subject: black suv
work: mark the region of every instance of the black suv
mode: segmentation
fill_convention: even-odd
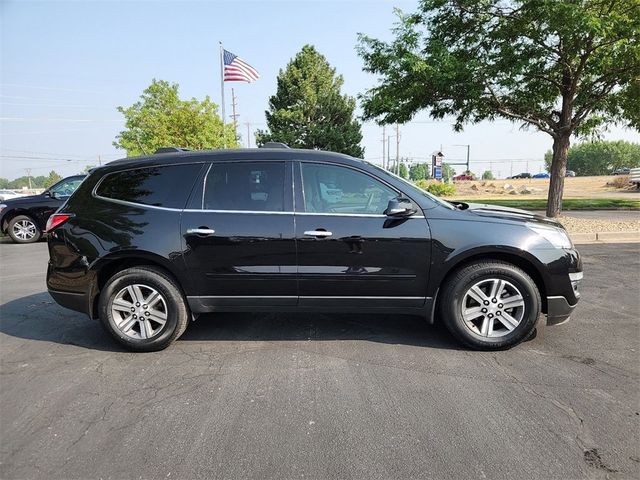
[[[40,240],[48,219],[73,193],[84,179],[86,175],[77,175],[65,178],[38,195],[27,196],[5,200],[0,203],[0,226],[2,233],[8,234],[15,243],[32,243]]]
[[[62,208],[50,218],[48,229],[49,263],[47,277],[48,291],[59,304],[99,319],[114,338],[132,350],[145,351],[164,349],[184,332],[189,320],[208,312],[248,311],[379,312],[422,315],[428,322],[442,321],[459,340],[473,348],[496,349],[512,346],[531,335],[542,311],[550,324],[567,320],[579,299],[578,284],[583,275],[580,257],[560,223],[521,210],[440,200],[376,166],[341,154],[280,148],[165,153],[116,161],[94,170]]]

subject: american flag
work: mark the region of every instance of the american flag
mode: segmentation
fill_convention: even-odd
[[[223,55],[224,63],[224,81],[244,81],[250,83],[257,80],[259,76],[258,72],[252,67],[234,54],[224,49]]]

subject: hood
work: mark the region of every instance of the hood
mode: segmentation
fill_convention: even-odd
[[[552,219],[546,217],[526,210],[496,205],[481,204],[469,203],[466,210],[471,213],[479,216],[499,219],[519,221],[533,223],[539,223],[551,226],[563,228],[560,223]]]
[[[1,203],[7,205],[8,209],[9,207],[20,206],[25,205],[42,201],[45,195],[41,194],[37,194],[39,195],[34,195],[24,196],[16,198],[7,199],[0,202]]]

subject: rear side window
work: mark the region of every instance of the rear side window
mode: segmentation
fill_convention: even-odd
[[[219,163],[213,164],[206,178],[203,199],[203,208],[209,210],[264,211],[284,211],[284,188],[285,166],[283,162],[262,162]]]
[[[96,191],[97,195],[102,197],[153,206],[182,209],[185,204],[198,174],[202,168],[202,164],[184,164],[179,165],[148,167],[108,174],[99,185]]]

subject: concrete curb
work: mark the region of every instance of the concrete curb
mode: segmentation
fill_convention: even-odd
[[[640,242],[640,231],[625,231],[621,232],[605,232],[583,233],[570,233],[569,235],[575,244],[602,243],[633,243]]]

